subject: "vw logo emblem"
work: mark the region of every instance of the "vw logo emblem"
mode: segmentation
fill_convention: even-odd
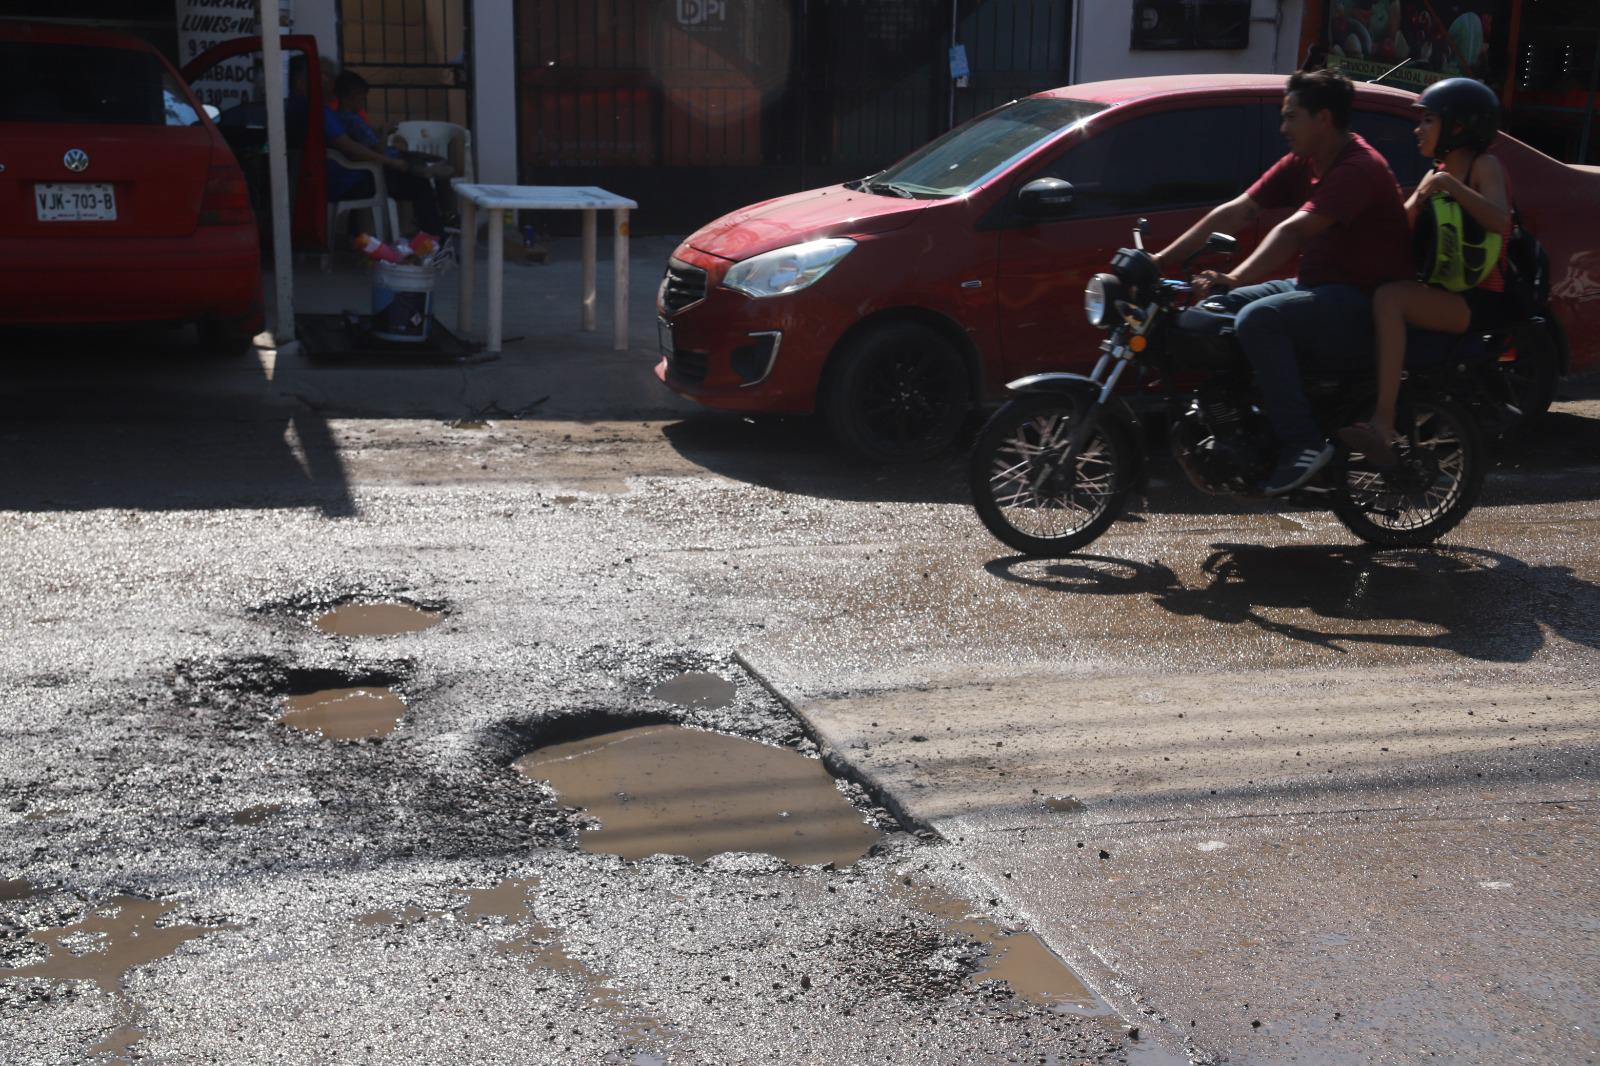
[[[83,172],[89,164],[89,157],[83,150],[74,148],[68,151],[64,157],[63,162],[67,169],[74,172]]]

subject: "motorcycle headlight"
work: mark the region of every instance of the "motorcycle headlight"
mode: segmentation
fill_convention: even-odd
[[[816,282],[856,247],[856,242],[847,238],[825,238],[770,251],[739,262],[729,269],[723,280],[724,286],[756,298],[776,296],[803,290]]]
[[[1121,284],[1114,275],[1101,273],[1093,276],[1086,285],[1084,296],[1084,305],[1086,316],[1091,324],[1100,328],[1105,328],[1110,325],[1115,302],[1121,296]]]

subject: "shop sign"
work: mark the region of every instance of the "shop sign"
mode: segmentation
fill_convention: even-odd
[[[1426,3],[1402,3],[1398,0],[1330,0],[1324,41],[1327,47],[1327,66],[1340,69],[1359,82],[1382,78],[1383,83],[1417,91],[1442,78],[1468,76],[1487,81],[1505,68],[1503,54],[1496,54],[1490,43],[1499,20],[1509,18],[1509,0],[1485,3],[1481,0],[1430,0]]]
[[[218,43],[259,33],[259,0],[176,0],[180,64],[188,62]],[[193,88],[202,103],[212,105],[222,111],[257,98],[256,86],[259,76],[259,56],[248,54],[227,60],[214,66],[206,77],[193,83]],[[292,0],[284,0],[281,6],[280,26],[286,32],[292,28]]]
[[[724,28],[727,23],[727,0],[675,0],[677,24],[684,29],[693,30],[714,30]]]

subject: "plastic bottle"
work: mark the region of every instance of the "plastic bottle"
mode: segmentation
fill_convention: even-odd
[[[361,233],[352,241],[354,247],[372,260],[393,263],[402,263],[405,257],[400,251],[369,234]]]
[[[439,249],[438,238],[419,230],[409,241],[409,249],[411,254],[421,259],[426,259]]]

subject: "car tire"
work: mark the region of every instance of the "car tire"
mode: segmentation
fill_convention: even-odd
[[[239,318],[213,318],[200,321],[197,325],[200,350],[204,356],[215,358],[239,358],[254,351],[254,333],[248,320]]]
[[[873,461],[885,464],[928,460],[950,447],[959,435],[971,403],[971,387],[965,362],[954,345],[933,328],[918,323],[904,322],[875,327],[848,340],[837,355],[829,373],[822,398],[823,413],[830,430],[841,445]]]

